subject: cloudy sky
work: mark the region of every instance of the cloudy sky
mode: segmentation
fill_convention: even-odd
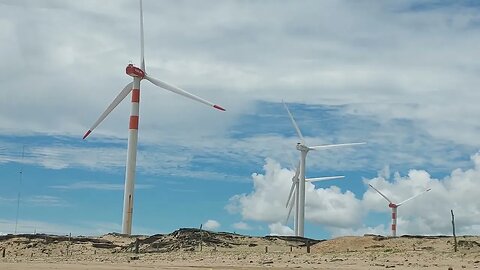
[[[401,201],[428,188],[433,190],[399,207],[398,234],[450,234],[450,210],[454,209],[459,234],[480,234],[480,204],[476,198],[480,191],[479,91],[480,79],[480,5],[475,1],[164,1],[144,0],[145,34],[145,54],[148,73],[225,107],[228,111],[220,112],[158,88],[146,81],[142,82],[141,108],[133,232],[140,234],[166,233],[181,227],[197,227],[255,235],[292,234],[292,221],[286,224],[285,204],[291,184],[292,166],[300,157],[295,145],[298,139],[282,103],[288,104],[309,145],[365,141],[368,145],[308,153],[307,176],[346,175],[345,179],[306,185],[306,237],[321,238],[369,233],[389,234],[390,214],[385,200],[367,186],[371,183],[395,201]],[[123,191],[129,110],[128,98],[83,142],[82,136],[131,78],[124,73],[128,63],[139,64],[139,35],[138,0],[79,1],[67,0],[0,0],[0,47],[2,96],[0,103],[0,233],[14,233],[16,220],[18,232],[97,234],[121,230]]]

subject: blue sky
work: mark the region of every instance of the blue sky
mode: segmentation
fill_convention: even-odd
[[[207,229],[257,235],[291,233],[291,224],[283,224],[287,213],[285,205],[293,173],[290,163],[298,159],[297,137],[281,101],[287,102],[309,144],[337,143],[366,141],[368,145],[308,153],[307,176],[345,175],[346,179],[307,185],[306,237],[321,238],[368,233],[389,234],[389,210],[384,200],[367,187],[371,183],[399,202],[431,186],[432,191],[399,208],[399,234],[449,234],[449,209],[456,210],[460,234],[479,234],[480,205],[474,195],[479,192],[480,173],[478,107],[478,77],[479,8],[470,2],[428,1],[377,2],[323,1],[222,1],[145,1],[145,50],[147,70],[150,74],[223,106],[228,112],[219,112],[143,82],[140,109],[139,145],[133,231],[140,234],[166,233],[181,227],[198,227],[202,222]],[[125,65],[139,58],[137,1],[67,1],[0,1],[1,10],[8,10],[0,20],[0,32],[3,96],[0,102],[0,233],[13,233],[15,225],[18,191],[21,195],[18,231],[96,235],[121,230],[121,221],[129,107],[128,98],[111,113],[86,141],[80,140],[84,133],[130,79],[124,72]]]

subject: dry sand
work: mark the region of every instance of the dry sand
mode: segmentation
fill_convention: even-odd
[[[0,236],[0,270],[39,269],[67,269],[71,270],[102,269],[275,269],[381,269],[389,268],[400,269],[468,269],[480,268],[480,236],[466,236],[458,237],[458,252],[453,252],[453,237],[433,237],[405,236],[394,238],[389,238],[378,236],[342,237],[326,241],[317,241],[294,237],[254,237],[225,233],[214,233],[192,229],[182,229],[166,235],[127,237],[115,234],[110,234],[99,237],[75,237],[35,235]],[[311,244],[309,253],[307,253],[307,241]],[[138,253],[135,252],[137,237],[138,239]],[[5,247],[5,258],[1,256]]]

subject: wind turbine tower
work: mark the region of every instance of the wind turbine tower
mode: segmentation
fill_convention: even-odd
[[[309,151],[314,150],[318,150],[349,146],[365,144],[364,142],[356,143],[332,144],[327,145],[311,146],[307,146],[305,142],[304,138],[298,126],[286,104],[284,102],[284,106],[290,118],[298,136],[301,142],[297,143],[296,148],[300,153],[300,167],[297,196],[297,205],[296,209],[298,210],[296,214],[296,236],[304,237],[304,228],[305,206],[305,170],[306,158]]]
[[[298,211],[299,185],[300,180],[299,178],[300,166],[300,162],[296,167],[294,176],[292,178],[292,184],[288,198],[285,206],[289,209],[285,223],[287,225],[294,205],[296,206],[295,210],[294,223],[294,230],[296,237],[298,234],[298,214],[297,216]],[[326,177],[308,178],[304,180],[307,182],[313,182],[331,180],[344,178],[346,176],[330,176]]]
[[[396,204],[394,203],[386,196],[377,189],[370,184],[368,185],[383,197],[383,198],[389,202],[389,203],[388,207],[391,208],[391,216],[392,220],[391,229],[391,235],[392,237],[396,237],[397,223],[397,208],[407,202],[431,190],[431,188],[430,188],[401,202]]]
[[[131,91],[131,113],[129,123],[129,130],[126,165],[125,182],[123,210],[122,229],[122,234],[130,235],[132,230],[132,223],[136,166],[137,147],[139,119],[140,83],[144,78],[157,86],[164,89],[194,100],[222,111],[225,111],[225,109],[190,93],[180,88],[154,78],[148,75],[145,68],[144,47],[143,13],[142,0],[139,0],[140,8],[140,43],[141,55],[140,59],[141,65],[137,67],[130,63],[126,68],[126,74],[132,77],[133,81],[126,85],[113,101],[84,135],[82,139],[86,139],[90,134],[108,115]]]

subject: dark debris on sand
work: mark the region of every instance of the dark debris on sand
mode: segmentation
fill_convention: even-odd
[[[256,237],[242,235],[233,233],[223,232],[214,232],[192,228],[182,228],[169,234],[160,234],[154,235],[142,240],[138,239],[138,249],[142,252],[168,252],[180,250],[189,250],[193,251],[201,245],[208,247],[219,248],[231,248],[235,246],[245,245],[251,247],[257,245],[248,240]],[[299,237],[289,236],[266,236],[259,238],[269,242],[272,241],[284,241],[294,246],[300,246],[312,245],[325,240],[317,240]],[[130,250],[135,249],[137,243],[133,243],[124,249]]]

